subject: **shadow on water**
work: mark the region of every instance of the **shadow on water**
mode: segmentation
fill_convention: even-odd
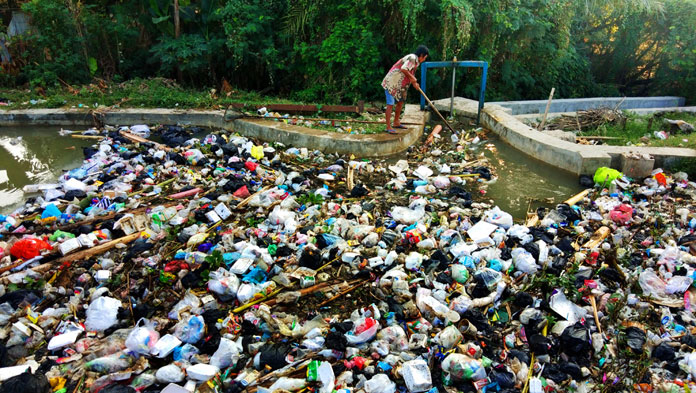
[[[21,127],[0,127],[0,172],[6,171],[7,178],[0,173],[0,212],[5,214],[10,212],[24,202],[26,198],[22,190],[23,186],[30,184],[55,182],[63,170],[68,170],[80,165],[83,159],[82,147],[93,145],[94,140],[83,140],[58,135],[59,127],[44,127],[25,126]]]

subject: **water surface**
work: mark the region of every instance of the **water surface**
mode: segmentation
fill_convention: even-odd
[[[24,185],[30,184],[55,182],[57,178],[62,172],[79,166],[83,160],[82,147],[92,145],[96,140],[86,140],[73,138],[69,136],[58,136],[59,127],[49,127],[24,126],[20,127],[0,127],[0,183],[0,213],[7,214],[22,204],[26,199],[22,189]],[[5,182],[4,170],[8,176]]]

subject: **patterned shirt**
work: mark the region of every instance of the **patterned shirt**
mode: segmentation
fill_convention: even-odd
[[[419,65],[418,57],[414,54],[408,54],[395,63],[391,68],[383,80],[381,86],[391,94],[396,101],[403,101],[406,99],[408,88],[411,82],[400,70],[406,70],[413,73]]]

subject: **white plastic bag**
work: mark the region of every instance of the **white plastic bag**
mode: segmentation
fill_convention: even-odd
[[[85,326],[90,331],[103,331],[108,329],[117,323],[117,318],[118,310],[121,305],[121,301],[117,299],[102,296],[95,299],[89,306],[86,312],[86,317]]]
[[[225,338],[221,338],[219,346],[215,353],[211,356],[210,360],[210,364],[221,369],[227,368],[231,365],[235,365],[239,359],[239,349],[236,343],[230,340]]]
[[[365,383],[364,388],[367,393],[394,393],[396,390],[396,386],[394,382],[385,374],[376,374],[369,380]]]
[[[515,248],[511,253],[515,267],[519,271],[530,274],[535,274],[538,270],[538,266],[534,258],[529,252],[522,248]]]
[[[208,288],[210,291],[219,295],[229,297],[236,296],[240,283],[239,278],[225,269],[221,267],[209,274]]]
[[[508,213],[503,211],[497,206],[492,209],[487,211],[484,216],[486,222],[492,223],[502,227],[506,229],[510,228],[513,224],[513,220],[512,216]]]
[[[138,321],[136,326],[129,334],[125,342],[126,347],[131,351],[143,355],[148,355],[152,351],[159,339],[159,334],[155,329],[155,324],[143,318]]]

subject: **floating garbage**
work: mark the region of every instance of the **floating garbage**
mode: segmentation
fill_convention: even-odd
[[[655,170],[643,179],[631,179],[607,167],[581,180],[591,188],[561,204],[539,208],[522,222],[478,195],[497,175],[483,160],[467,161],[466,150],[486,138],[480,134],[434,139],[431,153],[408,152],[395,160],[362,160],[276,144],[263,144],[237,135],[178,127],[144,125],[89,131],[104,138],[84,151],[85,163],[61,175],[55,182],[26,188],[36,194],[17,210],[0,218],[0,376],[3,391],[160,392],[318,391],[322,393],[467,392],[683,392],[696,390],[696,319],[694,315],[696,264],[696,185],[684,174]],[[146,139],[151,135],[161,137],[162,145]]]

